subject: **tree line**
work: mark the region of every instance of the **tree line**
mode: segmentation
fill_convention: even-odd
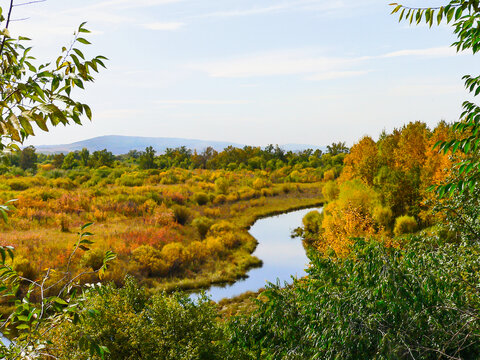
[[[11,152],[3,158],[3,165],[0,169],[4,174],[10,167],[17,167],[35,172],[40,164],[46,169],[61,169],[68,170],[83,167],[93,168],[112,167],[123,165],[137,166],[142,170],[180,168],[186,169],[233,170],[239,170],[246,169],[251,170],[266,169],[273,170],[288,166],[300,165],[304,167],[325,167],[342,166],[344,157],[350,150],[343,141],[327,146],[327,151],[308,149],[300,151],[285,151],[277,145],[269,145],[264,148],[249,146],[238,148],[230,146],[219,152],[209,146],[201,152],[189,149],[184,146],[173,148],[167,148],[163,154],[157,154],[156,150],[150,146],[143,151],[132,150],[125,154],[116,156],[106,149],[91,152],[85,148],[81,150],[67,153],[47,154],[38,153],[33,145],[14,152]]]

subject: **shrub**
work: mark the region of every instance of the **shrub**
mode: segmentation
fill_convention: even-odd
[[[331,170],[326,171],[323,176],[324,181],[331,181],[335,179],[335,173],[334,169],[329,169]]]
[[[414,217],[406,215],[405,216],[401,216],[396,219],[395,221],[394,232],[395,236],[397,236],[405,234],[412,233],[416,230],[417,226],[417,223]]]
[[[322,223],[323,216],[319,211],[315,210],[309,212],[303,217],[302,221],[305,231],[307,231],[314,234],[318,234],[320,231]]]
[[[23,191],[29,188],[30,187],[28,183],[22,180],[18,179],[13,179],[9,181],[8,184],[11,190],[18,191]]]
[[[89,268],[94,271],[95,271],[101,268],[103,264],[104,254],[102,250],[97,248],[88,251],[84,253],[80,262],[80,265],[84,267]]]
[[[132,187],[141,186],[143,185],[143,180],[142,178],[138,178],[134,176],[130,175],[124,175],[121,177],[116,179],[115,181],[117,185],[124,186]]]
[[[179,224],[184,225],[188,222],[191,216],[191,212],[187,207],[178,205],[176,205],[172,207],[173,212],[175,221]]]
[[[199,193],[194,194],[193,199],[197,204],[201,206],[207,204],[209,201],[209,197],[206,193],[202,192],[197,192]]]
[[[284,185],[283,183],[281,190],[282,188],[282,191],[286,194],[290,193],[293,189],[293,186],[291,184],[287,183],[285,183]]]
[[[104,359],[126,360],[130,359],[195,360],[207,359],[212,360],[223,360],[228,352],[223,341],[225,337],[221,326],[217,321],[216,306],[205,297],[190,297],[185,294],[158,294],[149,299],[145,290],[133,280],[127,277],[125,287],[121,289],[108,286],[89,302],[89,306],[98,316],[86,316],[85,320],[76,325],[70,323],[56,329],[53,335],[63,340],[53,342],[58,345],[55,350],[56,358],[76,360],[91,359],[88,349],[79,349],[78,341],[86,337],[109,348]]]
[[[325,183],[322,189],[322,193],[324,197],[327,202],[330,202],[338,198],[339,193],[340,191],[338,186],[335,181],[331,180]]]
[[[162,248],[161,253],[162,258],[170,269],[170,271],[174,271],[180,269],[186,259],[186,252],[184,247],[181,243],[176,242],[170,243],[166,245]]]
[[[220,194],[225,194],[227,193],[230,186],[229,181],[225,178],[223,177],[219,177],[219,178],[215,180],[215,187],[216,191]]]
[[[132,258],[136,261],[140,271],[144,272],[149,276],[164,276],[168,273],[169,269],[167,264],[161,257],[161,252],[154,248],[149,245],[142,245],[132,251]]]
[[[226,196],[224,194],[220,194],[216,196],[213,201],[214,204],[224,204],[227,200]]]
[[[264,186],[265,188],[266,184],[265,181],[261,178],[257,178],[253,181],[252,186],[252,188],[256,190],[261,190]]]
[[[57,224],[60,228],[61,232],[70,232],[70,228],[69,230],[70,224],[70,220],[66,213],[61,213],[56,215],[56,220]]]
[[[378,206],[374,209],[373,214],[373,218],[377,224],[386,227],[390,226],[390,225],[392,221],[393,214],[391,209],[387,207],[382,206]]]
[[[234,225],[230,222],[225,220],[223,220],[211,226],[210,231],[211,234],[215,236],[220,235],[227,232],[231,232],[236,230]]]
[[[53,186],[57,188],[61,188],[67,190],[71,190],[75,188],[76,188],[76,184],[71,180],[67,178],[58,178],[53,181]]]
[[[199,218],[195,218],[192,222],[192,225],[196,228],[201,238],[204,239],[214,222],[213,220],[207,217],[197,217]]]
[[[37,278],[39,274],[37,270],[33,266],[31,261],[21,256],[17,256],[14,260],[13,265],[13,269],[21,276],[31,280],[37,280]]]
[[[211,255],[217,256],[219,258],[223,257],[225,255],[226,251],[225,247],[220,238],[211,236],[208,236],[205,240],[206,247],[208,251]]]
[[[248,359],[343,359],[347,360],[368,359],[478,359],[480,355],[480,343],[477,337],[472,335],[480,332],[478,317],[480,310],[480,301],[477,284],[480,280],[479,246],[453,244],[440,247],[424,245],[425,238],[403,250],[385,247],[378,243],[357,242],[347,258],[327,257],[313,258],[306,277],[294,281],[292,286],[271,285],[264,294],[266,300],[258,303],[260,309],[242,319],[236,319],[230,323],[232,352],[236,349],[249,353]]]

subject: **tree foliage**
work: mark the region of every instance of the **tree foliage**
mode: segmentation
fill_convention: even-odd
[[[81,117],[85,115],[91,120],[92,114],[89,105],[73,100],[72,93],[75,88],[83,89],[86,82],[90,82],[94,80],[92,73],[98,72],[99,67],[104,67],[105,56],[98,56],[88,61],[77,45],[82,44],[87,45],[91,43],[82,36],[90,31],[85,28],[85,23],[81,24],[75,33],[72,43],[67,47],[63,47],[60,55],[50,63],[44,64],[35,64],[35,59],[30,53],[33,48],[27,45],[30,39],[20,36],[16,37],[12,36],[9,27],[11,19],[11,7],[6,19],[3,14],[3,10],[0,6],[0,23],[5,23],[5,29],[1,31],[0,55],[1,59],[0,66],[1,79],[0,86],[0,151],[8,145],[13,148],[19,148],[16,144],[21,143],[29,136],[34,135],[35,125],[43,131],[48,131],[50,127],[60,124],[66,125],[71,122],[81,124]]]
[[[447,184],[437,187],[437,193],[441,196],[458,191],[463,192],[467,189],[473,192],[480,179],[480,161],[478,155],[480,140],[480,107],[472,101],[464,101],[463,110],[459,120],[452,125],[455,136],[451,139],[439,141],[436,146],[445,153],[450,152],[454,154],[458,151],[464,154],[464,158],[457,164],[458,170],[458,177]],[[392,13],[399,13],[399,20],[419,24],[424,21],[431,27],[434,23],[439,25],[444,21],[448,24],[452,24],[457,41],[452,44],[458,51],[470,50],[474,54],[480,50],[480,4],[478,0],[453,0],[443,6],[432,8],[414,8],[395,3],[390,4],[394,7]],[[476,96],[480,94],[480,76],[465,75],[463,78],[467,91]]]
[[[477,291],[480,269],[477,247],[451,245],[439,246],[422,244],[426,239],[420,239],[404,250],[389,248],[375,242],[357,241],[351,253],[345,258],[321,256],[313,259],[306,278],[295,280],[292,286],[281,288],[281,284],[273,285],[263,294],[269,300],[258,302],[260,308],[250,316],[239,318],[231,323],[233,352],[247,351],[249,359],[290,360],[299,359],[477,359],[480,355],[479,321],[480,301]]]

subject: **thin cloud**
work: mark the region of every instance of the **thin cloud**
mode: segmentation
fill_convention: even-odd
[[[309,76],[306,78],[307,80],[316,81],[330,80],[334,79],[347,78],[361,76],[370,73],[370,71],[364,70],[366,71],[361,70],[363,71],[334,71],[316,74]]]
[[[161,100],[155,101],[156,104],[163,105],[239,105],[248,104],[248,101],[238,100],[213,100],[191,99],[178,99],[176,100]]]
[[[246,56],[238,58],[219,61],[209,62],[201,64],[192,64],[191,68],[208,73],[211,77],[228,78],[237,78],[267,76],[283,75],[314,74],[323,73],[343,67],[351,66],[359,62],[361,58],[352,59],[344,58],[338,58],[323,56],[316,56],[301,50],[295,50],[293,51],[276,51]]]
[[[317,54],[313,51],[298,50],[274,51],[247,55],[234,58],[188,64],[188,68],[206,73],[211,77],[218,78],[247,78],[272,76],[303,75],[306,80],[323,80],[364,75],[371,71],[354,68],[371,61],[401,57],[418,57],[437,58],[454,56],[458,53],[450,47],[437,47],[422,49],[407,49],[374,56],[350,57],[334,57]]]
[[[152,23],[144,24],[143,27],[150,30],[163,31],[173,31],[178,30],[186,25],[184,24],[186,23],[178,22],[154,22],[156,23]]]
[[[454,48],[447,46],[443,47],[439,47],[422,49],[409,49],[392,52],[381,56],[381,57],[386,58],[400,57],[407,56],[433,57],[446,57],[457,56],[458,54]]]
[[[261,7],[256,6],[256,7],[240,9],[235,9],[222,11],[218,11],[191,16],[191,18],[223,17],[236,17],[260,15],[294,10],[313,11],[327,11],[343,9],[346,5],[340,0],[335,1],[315,0],[300,0],[298,1],[287,1],[279,4]]]
[[[102,1],[95,4],[85,6],[73,9],[66,10],[65,12],[72,12],[93,10],[104,9],[106,8],[110,10],[127,9],[142,8],[155,6],[162,5],[166,5],[174,3],[182,2],[184,0],[134,0],[136,1],[128,0],[108,0],[106,1]]]

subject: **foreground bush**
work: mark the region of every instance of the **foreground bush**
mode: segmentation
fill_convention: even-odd
[[[395,236],[397,236],[405,234],[412,233],[416,230],[417,226],[417,223],[414,217],[405,215],[405,216],[398,217],[395,221],[394,232]]]
[[[477,290],[480,283],[480,261],[478,255],[480,246],[448,245],[436,248],[427,245],[413,244],[406,250],[387,248],[378,243],[368,243],[358,241],[347,258],[321,257],[313,260],[306,278],[295,281],[293,286],[282,289],[274,285],[265,293],[268,298],[252,316],[235,320],[230,326],[233,332],[231,343],[235,349],[248,352],[250,359],[470,359],[478,359],[480,354],[480,298]]]
[[[80,326],[66,325],[55,330],[58,337],[55,342],[58,347],[55,355],[61,359],[92,359],[88,351],[81,351],[77,345],[79,337],[86,336],[107,347],[109,351],[104,358],[119,360],[126,359],[199,360],[206,359],[212,360],[225,358],[225,353],[220,342],[223,337],[223,333],[217,323],[215,307],[204,297],[200,297],[196,302],[185,295],[170,295],[160,294],[148,299],[145,291],[139,288],[136,282],[128,277],[125,287],[119,290],[109,286],[104,288],[101,294],[91,299],[89,306],[91,310],[96,312],[97,316],[91,317]]]

